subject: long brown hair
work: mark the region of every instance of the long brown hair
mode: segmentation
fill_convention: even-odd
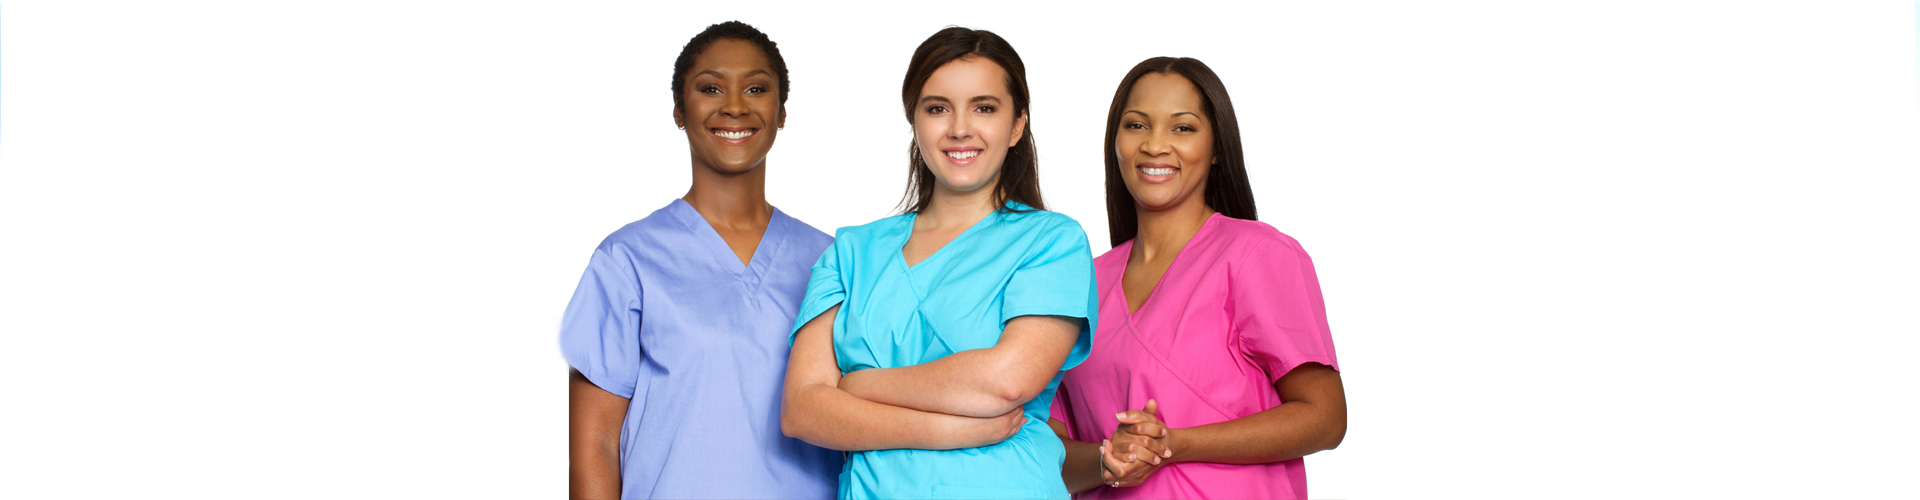
[[[1040,210],[1045,210],[1039,187],[1033,121],[1028,111],[1030,94],[1021,58],[1006,40],[989,31],[949,27],[933,34],[916,49],[908,68],[902,90],[903,104],[908,122],[913,125],[917,100],[931,74],[940,67],[955,60],[972,57],[980,57],[998,64],[1006,72],[1006,83],[1016,117],[1027,116],[1024,135],[1019,143],[1011,148],[1002,166],[993,193],[996,206],[1007,211],[1006,201],[1015,201]],[[916,142],[910,142],[909,183],[900,205],[902,213],[919,213],[930,204],[937,180],[923,158]]]
[[[1137,236],[1138,217],[1136,204],[1121,175],[1120,159],[1116,152],[1117,131],[1130,93],[1139,79],[1149,73],[1180,75],[1190,82],[1200,91],[1204,111],[1214,131],[1213,151],[1221,160],[1211,168],[1204,191],[1204,201],[1208,207],[1226,216],[1248,220],[1257,220],[1255,203],[1247,176],[1237,119],[1225,86],[1214,72],[1201,61],[1191,58],[1155,57],[1139,63],[1123,78],[1111,104],[1104,141],[1106,199],[1111,245],[1116,246]]]

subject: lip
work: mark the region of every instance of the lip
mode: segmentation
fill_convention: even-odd
[[[959,146],[941,149],[942,155],[948,163],[957,166],[964,166],[969,165],[980,158],[978,154],[983,148],[972,146]],[[975,155],[967,158],[954,158],[948,154],[957,152],[961,153],[968,152],[975,152]]]
[[[1148,162],[1150,163],[1145,163],[1137,164],[1135,168],[1141,179],[1146,182],[1156,184],[1169,182],[1179,175],[1180,168],[1169,164]],[[1146,172],[1145,169],[1172,169],[1171,173],[1163,175],[1151,175]]]
[[[733,145],[745,144],[758,135],[758,128],[752,127],[739,127],[708,127],[709,135],[722,144]],[[719,135],[720,132],[742,132],[744,131],[753,133],[737,139],[729,138]]]

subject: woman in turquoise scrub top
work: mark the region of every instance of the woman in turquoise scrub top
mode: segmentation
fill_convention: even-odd
[[[1084,231],[1070,217],[1043,210],[1028,111],[1028,92],[1021,58],[1003,38],[986,31],[952,27],[934,34],[915,51],[901,94],[915,138],[910,158],[911,177],[904,214],[841,230],[815,266],[796,320],[781,423],[786,434],[822,447],[850,451],[838,482],[840,498],[1069,498],[1060,473],[1065,450],[1045,422],[1061,372],[1087,358],[1097,309],[1091,254]]]

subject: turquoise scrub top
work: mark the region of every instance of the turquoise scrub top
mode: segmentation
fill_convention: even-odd
[[[836,231],[836,239],[815,265],[793,330],[835,305],[843,304],[833,325],[834,351],[843,374],[863,369],[909,366],[929,362],[956,352],[995,346],[1009,319],[1026,315],[1051,315],[1081,319],[1081,331],[1062,371],[1088,358],[1098,310],[1091,252],[1083,229],[1072,218],[1010,201],[1005,208],[989,215],[926,259],[909,268],[900,252],[910,236],[916,214],[906,214]],[[1069,498],[1061,477],[1065,449],[1047,424],[1051,403],[1061,378],[1057,373],[1043,392],[1022,406],[1029,420],[1017,434],[999,444],[946,451],[905,449],[850,452],[839,476],[839,498]]]

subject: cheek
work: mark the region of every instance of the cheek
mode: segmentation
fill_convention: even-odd
[[[1184,150],[1186,154],[1183,155],[1182,161],[1189,165],[1196,165],[1207,166],[1213,164],[1213,158],[1212,141],[1210,137],[1196,137]]]

